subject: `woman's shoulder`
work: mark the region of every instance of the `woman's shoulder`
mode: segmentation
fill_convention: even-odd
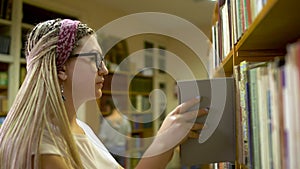
[[[95,134],[93,130],[91,129],[89,125],[82,121],[78,119],[76,119],[77,123],[84,131],[89,140],[94,146],[95,147],[96,147],[95,151],[101,152],[101,155],[103,152],[108,159],[116,164],[117,164],[117,163],[111,155],[107,149],[97,136]]]
[[[77,124],[83,129],[85,133],[88,138],[94,145],[103,150],[107,151],[104,145],[103,144],[96,135],[89,125],[82,121],[78,119],[76,119]]]

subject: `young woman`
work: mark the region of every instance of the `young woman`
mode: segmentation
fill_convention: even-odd
[[[26,47],[27,75],[8,114],[6,119],[0,130],[0,169],[71,169],[122,168],[114,159],[88,126],[84,123],[76,119],[76,111],[81,104],[88,100],[101,97],[104,78],[108,71],[104,64],[102,52],[92,29],[78,21],[57,19],[43,22],[34,27],[29,35]],[[175,108],[166,118],[156,137],[137,166],[137,168],[147,169],[164,168],[172,157],[174,147],[187,138],[198,138],[197,130],[201,129],[203,125],[191,123],[191,119],[206,114],[205,110],[186,112],[190,107],[199,102],[199,98],[195,98]]]

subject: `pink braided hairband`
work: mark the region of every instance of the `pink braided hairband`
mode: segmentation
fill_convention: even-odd
[[[57,70],[58,71],[63,69],[63,66],[70,55],[72,51],[75,44],[75,40],[77,32],[78,24],[81,22],[77,21],[74,21],[69,19],[65,19],[60,21],[61,23],[59,33],[59,38],[58,38],[56,54],[57,54],[56,58],[56,62]],[[30,68],[30,66],[35,58],[30,56],[31,55],[33,56],[43,50],[43,48],[39,48],[29,52],[27,58],[26,56],[27,66],[27,70],[31,69]]]
[[[71,53],[75,44],[75,39],[76,37],[78,24],[81,22],[77,21],[74,21],[69,19],[65,19],[61,21],[61,24],[59,33],[59,37],[57,45],[57,54],[56,61],[57,71],[63,70],[63,66],[67,60]]]

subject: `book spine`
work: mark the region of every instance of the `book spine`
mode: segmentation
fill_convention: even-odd
[[[250,108],[251,114],[251,128],[252,136],[251,140],[252,144],[251,149],[252,153],[252,159],[253,159],[252,163],[253,169],[259,169],[261,168],[260,155],[260,144],[259,129],[258,110],[258,101],[257,94],[258,96],[257,89],[257,68],[255,68],[249,70],[249,76],[250,96],[250,100],[251,110]]]
[[[266,90],[267,82],[267,72],[266,67],[259,67],[257,72],[258,90],[258,103],[259,103],[258,107],[260,128],[261,156],[261,160],[262,168],[270,168],[269,163],[270,159],[269,158],[269,139],[268,135],[269,129],[268,121],[267,102],[266,104],[267,98],[267,94]]]
[[[281,164],[280,137],[280,108],[279,93],[281,93],[281,91],[278,86],[279,86],[278,67],[277,69],[276,62],[272,62],[268,64],[269,74],[270,89],[271,97],[271,105],[270,103],[271,109],[271,119],[272,127],[271,125],[272,130],[271,133],[273,160],[273,164],[272,165],[274,169],[279,169],[281,168]]]
[[[244,158],[243,163],[247,165],[250,165],[250,160],[249,141],[249,120],[248,105],[248,101],[247,97],[248,93],[247,88],[248,83],[247,74],[248,65],[247,61],[244,61],[240,63],[240,101],[242,120],[243,138],[243,150]]]

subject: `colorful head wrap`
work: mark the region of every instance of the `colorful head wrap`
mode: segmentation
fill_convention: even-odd
[[[78,24],[81,22],[77,21],[74,21],[69,19],[65,19],[61,21],[61,24],[59,33],[59,37],[57,45],[57,56],[56,61],[57,71],[62,70],[63,66],[67,60],[71,53],[75,44],[75,39],[76,37]]]

